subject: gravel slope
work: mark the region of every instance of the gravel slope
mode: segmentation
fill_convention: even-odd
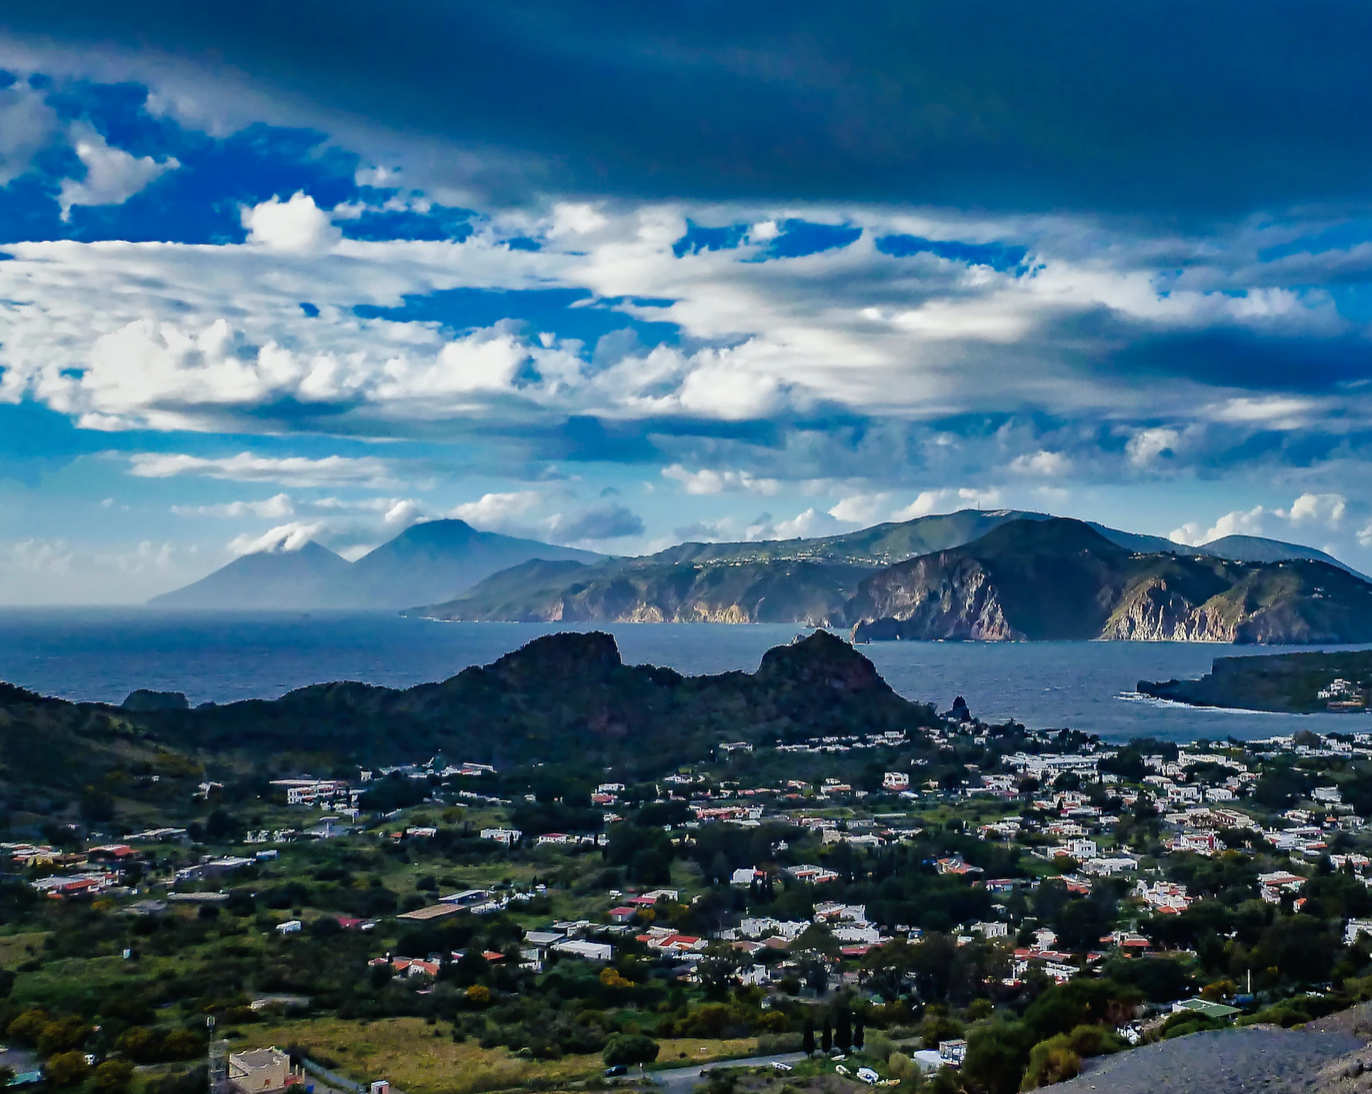
[[[1052,1088],[1056,1094],[1235,1094],[1294,1094],[1298,1091],[1353,1089],[1328,1084],[1361,1053],[1363,1039],[1346,1030],[1313,1031],[1251,1027],[1195,1034],[1146,1046],[1103,1059],[1086,1074]]]

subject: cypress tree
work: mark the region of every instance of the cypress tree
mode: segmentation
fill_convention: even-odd
[[[853,1045],[856,1050],[860,1052],[863,1048],[865,1043],[865,1036],[864,1025],[861,1017],[857,1016],[854,1020],[853,1041]]]
[[[846,1054],[852,1047],[853,1041],[850,1017],[846,1009],[840,1011],[838,1016],[835,1035],[835,1044]]]
[[[830,1052],[833,1046],[833,1033],[832,1024],[830,1018],[826,1015],[822,1031],[821,1046],[825,1053]]]
[[[812,1018],[807,1017],[805,1021],[802,1044],[802,1050],[808,1056],[812,1056],[816,1049],[814,1023]]]

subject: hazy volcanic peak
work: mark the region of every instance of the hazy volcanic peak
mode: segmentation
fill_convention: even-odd
[[[1348,642],[1372,640],[1372,585],[1345,571],[1319,561],[1295,560],[1270,563],[1245,563],[1209,556],[1130,552],[1079,521],[1012,521],[968,545],[896,565],[864,581],[847,608],[855,639],[1011,640],[1094,639],[1260,643]]]
[[[494,573],[534,560],[575,564],[600,561],[603,555],[475,529],[462,520],[442,520],[418,523],[351,564],[313,541],[296,551],[277,550],[243,556],[193,585],[156,598],[149,603],[158,607],[208,609],[365,609],[398,610],[414,604],[458,595]]]

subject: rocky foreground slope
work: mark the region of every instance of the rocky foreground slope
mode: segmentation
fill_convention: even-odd
[[[844,610],[855,640],[1091,640],[1190,641],[1254,644],[1298,644],[1372,641],[1372,583],[1320,561],[1292,560],[1270,563],[1246,563],[1208,556],[1134,552],[1111,541],[1081,521],[1010,521],[971,544],[899,563],[865,580]]]

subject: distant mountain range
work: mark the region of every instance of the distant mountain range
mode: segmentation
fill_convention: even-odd
[[[402,609],[418,603],[455,597],[488,576],[535,558],[586,563],[601,561],[604,555],[478,530],[460,520],[441,520],[416,524],[352,564],[314,541],[295,551],[272,551],[245,555],[196,583],[152,599],[149,605],[162,608],[216,610]]]
[[[1232,536],[1198,547],[1034,512],[965,510],[815,539],[710,544],[687,543],[644,557],[616,558],[473,529],[458,519],[417,524],[352,564],[314,542],[300,550],[246,555],[195,584],[154,599],[153,606],[192,609],[381,609],[444,620],[570,622],[777,622],[852,628],[858,638],[966,638],[987,640],[1050,637],[1184,638],[1243,642],[1359,640],[1360,617],[1350,611],[1370,585],[1323,551],[1256,537]]]
[[[1372,642],[1372,583],[1320,560],[1244,562],[1209,555],[1137,552],[1113,542],[1087,524],[1072,520],[1010,521],[968,545],[902,562],[864,580],[845,610],[855,639],[1011,640],[1094,639],[1282,644]]]
[[[1186,559],[1268,562],[1292,558],[1314,561],[1353,574],[1339,562],[1317,550],[1254,537],[1228,537],[1197,549],[1159,537],[1136,534],[1032,512],[965,510],[818,539],[716,544],[687,543],[646,557],[605,560],[595,564],[530,562],[487,579],[454,600],[412,610],[411,614],[446,620],[485,621],[646,622],[791,622],[834,627],[876,622],[858,599],[865,584],[893,566],[969,545],[1008,525],[1056,527],[1065,523],[1090,532],[1125,554],[1153,555],[1186,567]]]

